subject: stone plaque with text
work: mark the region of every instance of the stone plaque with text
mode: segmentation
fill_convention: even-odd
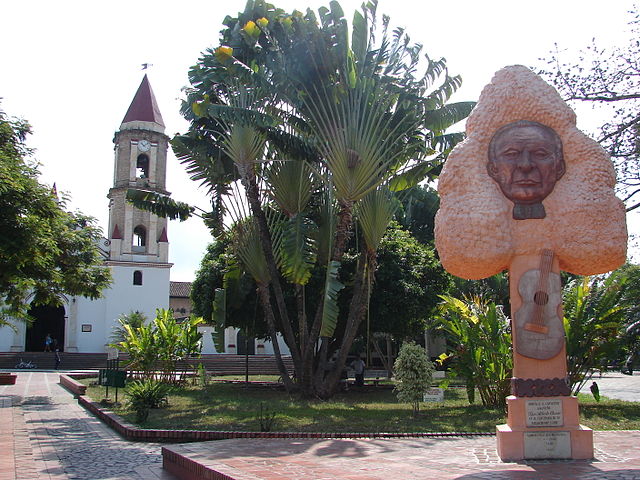
[[[541,399],[539,400],[527,400],[526,405],[526,425],[529,427],[538,427],[561,426],[564,424],[563,417],[562,400],[558,399]]]
[[[551,431],[547,432],[524,432],[524,457],[527,459],[566,459],[571,458],[571,446],[570,433],[565,431]]]

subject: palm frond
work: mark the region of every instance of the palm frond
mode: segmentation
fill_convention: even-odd
[[[274,162],[266,172],[267,181],[271,187],[269,191],[273,199],[287,215],[294,215],[304,210],[308,203],[311,197],[313,189],[313,173],[306,163],[301,161],[287,161],[283,162]]]
[[[372,252],[377,251],[380,242],[385,232],[395,213],[397,205],[393,200],[389,191],[383,188],[380,188],[366,195],[356,206],[356,214],[361,227],[361,231],[368,250]]]
[[[316,246],[311,233],[315,229],[315,225],[307,218],[303,214],[298,214],[288,219],[285,224],[281,224],[282,232],[282,239],[279,243],[279,266],[283,275],[290,281],[296,284],[303,285],[307,283],[311,276],[312,271],[316,258]]]
[[[136,189],[128,189],[126,197],[127,201],[134,205],[137,209],[148,211],[156,215],[173,220],[178,219],[182,222],[193,216],[196,208],[186,203],[174,200],[168,196],[154,192]]]
[[[464,119],[468,116],[475,105],[475,102],[459,102],[457,103],[447,104],[437,109],[426,112],[424,119],[424,126],[430,130],[437,132],[443,132],[448,128]]]
[[[323,303],[322,322],[320,332],[320,337],[332,337],[336,327],[339,311],[337,300],[338,293],[344,286],[338,279],[338,271],[341,263],[336,261],[331,261],[327,267],[326,273]]]

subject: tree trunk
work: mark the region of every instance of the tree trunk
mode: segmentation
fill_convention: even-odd
[[[326,375],[321,383],[317,387],[318,395],[322,398],[328,398],[334,394],[340,380],[341,373],[345,366],[349,351],[357,333],[360,324],[366,311],[367,301],[366,293],[367,289],[367,279],[369,278],[366,274],[369,255],[359,261],[353,291],[353,296],[351,300],[347,322],[343,338],[339,348],[333,369]]]
[[[295,366],[301,363],[300,351],[297,344],[287,310],[279,278],[279,273],[277,269],[272,247],[272,242],[265,215],[261,205],[258,187],[256,181],[255,175],[252,169],[238,167],[241,174],[251,208],[258,225],[261,244],[270,275],[270,284],[273,290],[280,317],[282,330],[291,353]]]
[[[319,302],[309,334],[308,343],[304,362],[307,369],[314,393],[324,398],[328,398],[330,395],[326,387],[325,388],[328,345],[328,339],[322,339],[320,348],[314,362],[313,354],[312,353],[319,339],[319,334],[322,323],[323,306],[323,302]],[[338,222],[336,226],[336,238],[331,256],[331,260],[341,262],[346,248],[347,242],[351,232],[353,219],[352,214],[353,202],[339,200],[340,210],[338,214]],[[344,361],[342,365],[335,364],[333,369],[339,369],[340,373],[344,365]],[[337,382],[331,390],[337,386]],[[316,370],[313,372],[314,365]]]
[[[297,309],[299,332],[299,341],[301,357],[304,358],[307,347],[308,335],[306,317],[306,309],[304,291],[304,285],[296,284],[295,286]]]
[[[392,375],[394,362],[393,361],[393,348],[391,340],[391,335],[387,333],[386,337],[387,353],[387,378],[391,379]]]
[[[279,347],[276,328],[275,328],[273,311],[271,306],[268,286],[263,284],[258,284],[258,293],[267,321],[268,328],[274,350],[274,354],[277,366],[283,380],[284,385],[287,392],[293,392],[296,388],[283,361]]]

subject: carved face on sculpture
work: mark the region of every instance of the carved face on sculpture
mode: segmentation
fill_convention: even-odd
[[[541,203],[552,191],[556,183],[565,173],[565,165],[563,157],[561,140],[555,131],[545,125],[529,121],[518,121],[503,126],[494,134],[489,146],[489,160],[487,164],[487,172],[498,184],[504,195],[516,205],[514,209],[514,219],[536,218],[544,218],[545,214]]]

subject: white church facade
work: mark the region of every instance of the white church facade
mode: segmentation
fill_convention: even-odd
[[[96,300],[76,296],[62,297],[60,306],[33,307],[30,312],[36,320],[29,329],[23,322],[16,322],[16,330],[6,327],[0,328],[0,352],[43,351],[45,336],[51,335],[62,352],[99,353],[106,352],[119,316],[135,311],[145,314],[148,319],[154,319],[156,308],[170,308],[170,295],[174,301],[174,291],[185,291],[185,282],[174,282],[178,288],[171,289],[167,220],[152,213],[139,210],[125,200],[128,189],[137,188],[167,195],[166,184],[166,171],[169,142],[162,117],[146,74],[113,140],[115,153],[113,183],[108,193],[109,203],[109,219],[106,238],[102,239],[100,246],[106,265],[110,268],[113,280],[111,286],[103,291],[103,297]],[[228,327],[225,331],[225,353],[238,353],[238,331]],[[212,327],[203,327],[203,353],[217,353],[211,337]],[[270,343],[252,339],[251,353],[273,353]],[[183,316],[176,311],[176,317]]]

